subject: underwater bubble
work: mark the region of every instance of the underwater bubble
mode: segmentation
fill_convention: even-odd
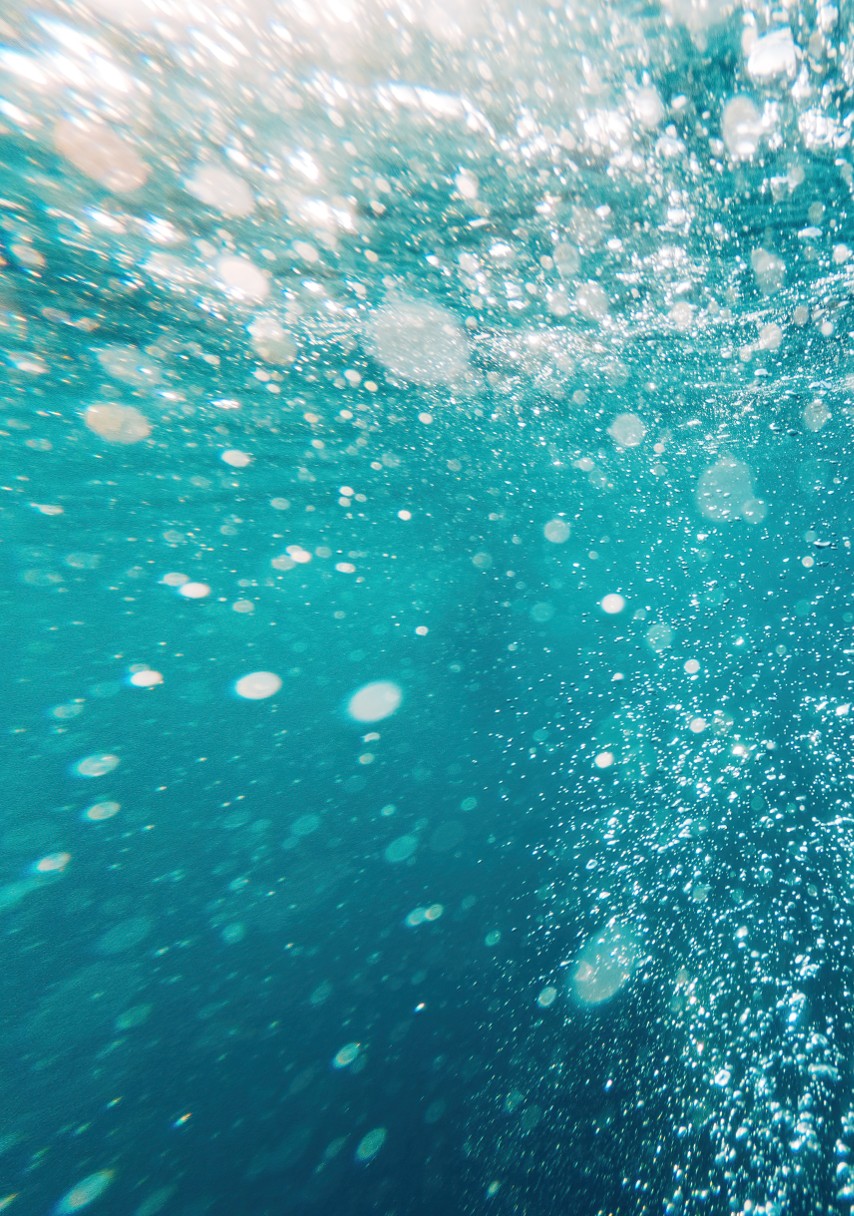
[[[163,675],[159,672],[148,668],[133,672],[129,678],[129,683],[135,687],[144,688],[150,688],[155,687],[163,683]]]
[[[399,686],[390,681],[375,681],[363,686],[352,695],[347,704],[347,712],[356,722],[371,723],[379,721],[395,713],[402,703],[403,695]]]
[[[56,1216],[68,1216],[81,1210],[99,1198],[110,1185],[115,1175],[115,1171],[111,1169],[103,1169],[89,1175],[80,1181],[59,1200],[54,1209]]]
[[[236,693],[242,698],[252,700],[259,700],[268,698],[276,694],[282,687],[282,679],[277,674],[265,671],[251,673],[240,678],[235,683],[234,688]]]
[[[358,1144],[355,1154],[356,1160],[363,1163],[372,1160],[382,1148],[387,1136],[387,1128],[377,1127],[365,1135]]]
[[[419,842],[416,836],[408,834],[397,838],[388,845],[384,853],[386,860],[392,863],[397,863],[406,860],[416,852]]]
[[[751,159],[758,149],[763,132],[762,119],[759,111],[750,97],[738,96],[729,100],[724,107],[721,121],[723,139],[730,156],[735,160]]]
[[[123,136],[104,122],[91,119],[61,119],[54,128],[54,143],[57,151],[79,170],[112,192],[119,194],[133,193],[146,183],[149,171],[147,166],[128,138]]]
[[[623,413],[616,416],[608,429],[608,433],[619,447],[628,448],[638,446],[642,441],[646,433],[646,426],[640,417],[633,413]]]
[[[603,611],[609,615],[615,615],[621,613],[625,608],[626,602],[623,596],[617,593],[609,593],[601,600],[600,605]]]
[[[595,1005],[611,1000],[623,987],[633,974],[641,958],[640,948],[632,929],[619,924],[612,924],[589,940],[578,956],[569,980],[572,993],[584,1004]]]
[[[103,933],[96,943],[96,949],[99,954],[106,955],[115,955],[134,948],[147,938],[153,929],[153,921],[151,917],[143,915],[139,915],[120,922]]]
[[[545,524],[543,531],[544,535],[547,540],[554,544],[563,544],[569,539],[570,533],[570,526],[568,522],[560,518],[556,517]]]
[[[120,763],[120,759],[117,755],[109,753],[95,753],[78,760],[72,770],[79,776],[90,778],[100,777],[114,771]]]
[[[267,298],[270,292],[270,283],[267,274],[259,268],[246,256],[226,255],[216,261],[216,276],[223,289],[238,303],[258,303]]]
[[[467,346],[463,331],[455,315],[446,309],[425,301],[393,299],[375,311],[367,327],[368,340],[376,356],[393,375],[415,383],[427,386],[452,383],[460,379],[467,369]]]
[[[191,177],[186,180],[185,185],[188,192],[200,201],[221,212],[224,216],[232,218],[242,218],[251,214],[256,206],[252,191],[245,181],[229,170],[217,165],[204,165],[197,168]]]
[[[90,405],[84,415],[85,425],[92,431],[109,442],[125,445],[132,445],[148,437],[151,433],[152,427],[141,411],[134,407],[111,403]]]
[[[351,1042],[343,1046],[336,1054],[333,1060],[333,1066],[337,1069],[345,1068],[355,1061],[360,1053],[361,1047],[359,1043],[355,1042]]]

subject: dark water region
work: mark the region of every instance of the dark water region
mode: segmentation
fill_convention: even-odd
[[[203,0],[14,0],[0,12],[0,305],[5,793],[1,832],[0,1210],[21,1213],[449,1215],[544,1216],[827,1216],[854,1204],[854,893],[851,773],[854,66],[851,2],[778,5],[701,0],[569,6],[550,3]]]

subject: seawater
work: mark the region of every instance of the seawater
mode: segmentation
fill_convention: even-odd
[[[408,2],[9,1],[0,14],[0,303],[5,777],[1,834],[2,1004],[0,1207],[18,1213],[226,1214],[807,1215],[846,1212],[854,1201],[851,528],[854,47],[851,4],[670,0],[666,3]]]

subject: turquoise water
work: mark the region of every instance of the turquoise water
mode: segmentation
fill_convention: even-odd
[[[5,794],[0,838],[4,1029],[0,1078],[0,1209],[23,1213],[409,1214],[820,1216],[854,1204],[851,525],[854,49],[851,4],[581,4],[349,0],[320,4],[144,0],[11,4],[0,12],[0,330],[4,512]]]

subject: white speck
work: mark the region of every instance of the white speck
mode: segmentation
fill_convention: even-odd
[[[265,699],[276,694],[282,688],[282,679],[274,673],[266,671],[261,671],[248,674],[238,679],[234,685],[235,691],[239,696],[245,699],[256,700]]]
[[[729,1070],[725,1068],[721,1068],[714,1077],[714,1084],[719,1087],[724,1088],[728,1085],[731,1078],[731,1074]]]
[[[234,468],[243,468],[248,466],[251,462],[252,458],[250,454],[240,450],[232,449],[221,452],[220,460]]]
[[[352,695],[347,706],[347,712],[355,721],[368,723],[379,721],[393,714],[402,703],[403,695],[399,686],[390,681],[376,681],[365,685]]]

